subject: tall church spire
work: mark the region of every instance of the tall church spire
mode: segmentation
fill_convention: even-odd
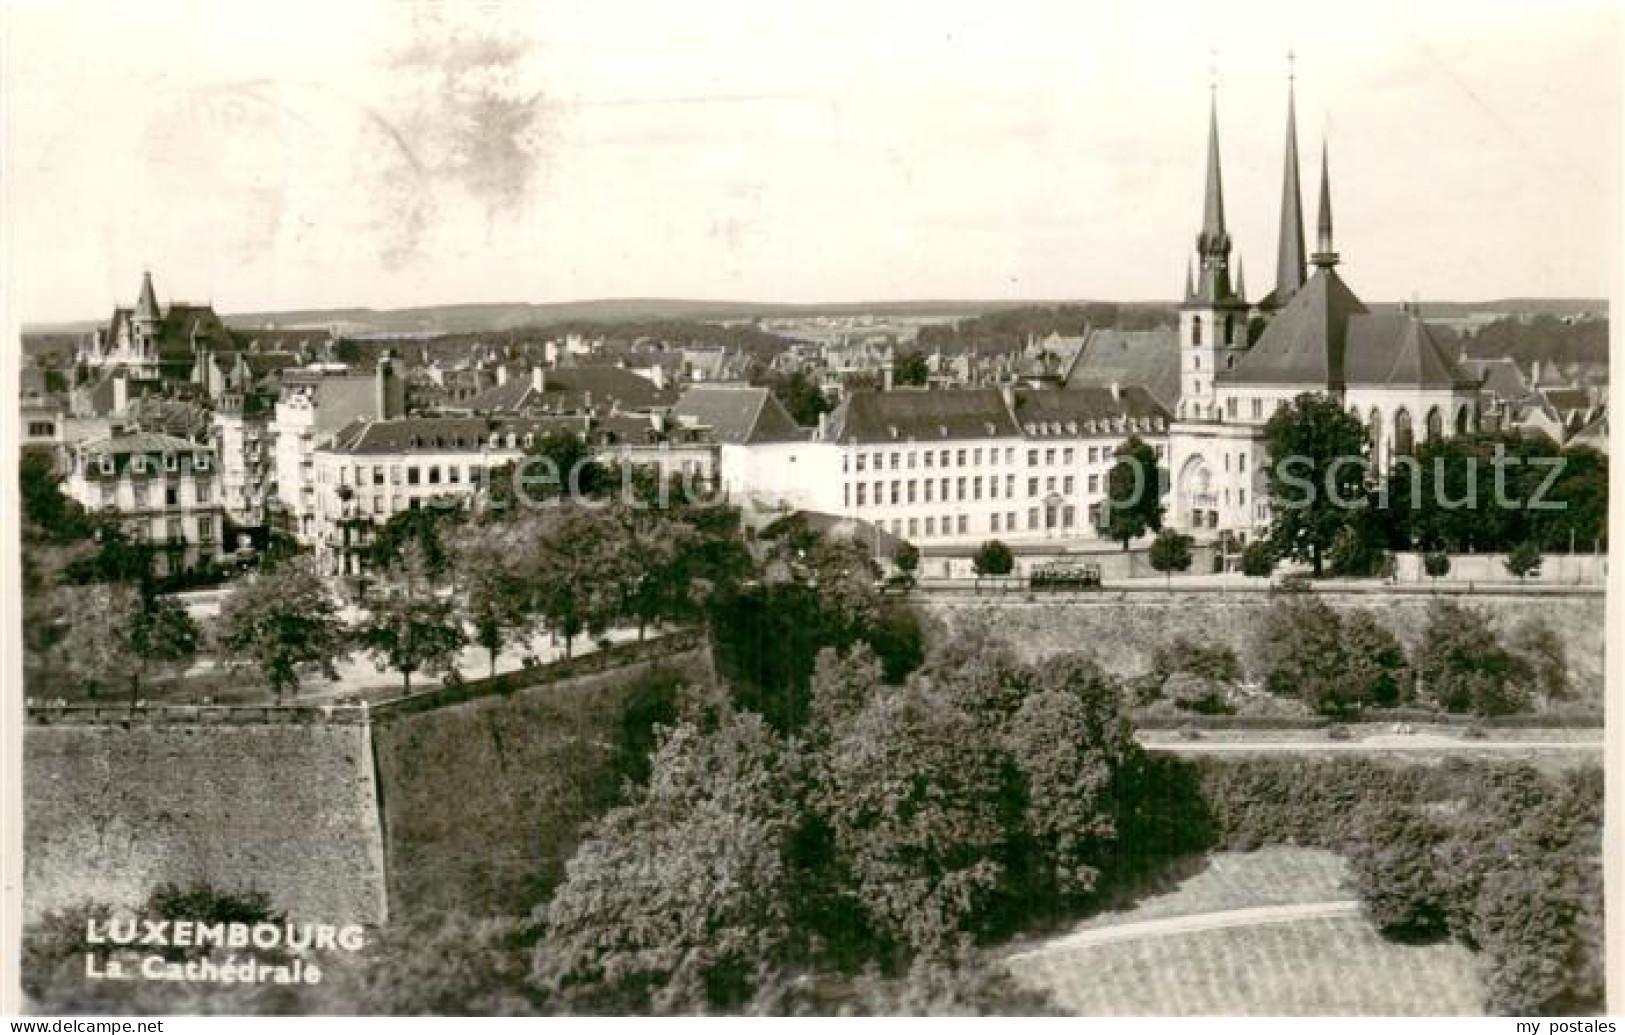
[[[142,283],[133,317],[137,321],[156,323],[160,320],[160,315],[156,300],[150,271],[144,271]]]
[[[1339,258],[1334,246],[1329,180],[1329,164],[1327,144],[1323,140],[1320,194],[1317,228],[1317,249],[1311,259],[1318,268],[1330,269],[1338,263]]]
[[[1191,302],[1207,304],[1233,304],[1237,301],[1232,290],[1228,267],[1232,242],[1225,226],[1217,118],[1216,87],[1211,105],[1202,227],[1196,239],[1197,263],[1197,279]]]
[[[1306,278],[1304,239],[1295,113],[1295,75],[1289,72],[1289,88],[1284,167],[1279,234],[1275,298],[1282,302],[1302,285]]]
[[[1202,236],[1209,243],[1216,244],[1221,240],[1228,242],[1225,227],[1216,104],[1216,91],[1210,107],[1210,129],[1207,158],[1207,167]],[[1199,250],[1207,251],[1206,245],[1199,244]]]

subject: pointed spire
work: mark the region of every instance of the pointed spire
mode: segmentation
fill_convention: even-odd
[[[1215,91],[1210,110],[1210,131],[1208,147],[1206,185],[1202,234],[1212,240],[1217,240],[1225,236],[1225,227],[1217,120],[1216,97]]]
[[[161,318],[156,301],[150,271],[144,271],[142,283],[133,317],[136,321],[149,321],[156,322]]]
[[[1203,222],[1196,240],[1197,262],[1196,284],[1187,301],[1194,303],[1234,305],[1237,300],[1232,290],[1229,269],[1231,241],[1225,225],[1217,121],[1216,87],[1211,105]]]
[[[1304,238],[1295,114],[1295,76],[1289,72],[1289,92],[1275,296],[1281,303],[1306,281]],[[1289,53],[1289,64],[1293,56]]]
[[[1329,269],[1338,263],[1339,257],[1334,247],[1329,181],[1329,163],[1327,143],[1323,140],[1321,179],[1319,208],[1317,226],[1317,250],[1311,259],[1317,267]]]

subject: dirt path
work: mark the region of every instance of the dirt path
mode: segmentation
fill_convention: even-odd
[[[1177,753],[1251,753],[1274,752],[1303,753],[1339,752],[1416,751],[1434,753],[1457,751],[1576,752],[1601,753],[1603,746],[1600,738],[1593,740],[1470,740],[1428,735],[1382,735],[1343,741],[1325,739],[1281,740],[1188,740],[1147,738],[1142,735],[1141,742],[1146,748]]]
[[[1309,919],[1359,916],[1359,900],[1348,899],[1309,903],[1255,907],[1132,922],[1080,931],[1051,940],[1036,948],[1012,954],[1005,959],[1011,962],[1055,952],[1116,942],[1236,927],[1244,927]]]

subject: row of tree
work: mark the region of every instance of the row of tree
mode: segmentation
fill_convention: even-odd
[[[1254,552],[1254,568],[1265,566],[1269,557],[1309,562],[1317,577],[1329,568],[1334,574],[1367,575],[1378,571],[1388,550],[1480,552],[1598,549],[1605,547],[1607,511],[1607,457],[1587,447],[1563,449],[1541,436],[1478,434],[1421,442],[1408,452],[1397,452],[1387,471],[1378,474],[1370,462],[1370,438],[1362,422],[1329,396],[1305,394],[1277,412],[1264,428],[1270,462],[1266,469],[1272,516],[1267,549]]]
[[[1349,719],[1369,708],[1420,707],[1489,717],[1526,711],[1538,702],[1558,704],[1571,696],[1566,654],[1560,637],[1540,619],[1530,619],[1503,636],[1480,611],[1449,601],[1433,601],[1410,651],[1370,609],[1338,610],[1311,594],[1290,594],[1274,602],[1263,616],[1254,668],[1267,692],[1281,699],[1300,702],[1309,712]],[[1137,697],[1143,704],[1160,698],[1188,712],[1215,713],[1233,710],[1234,689],[1243,679],[1244,667],[1230,647],[1177,637],[1157,647]]]

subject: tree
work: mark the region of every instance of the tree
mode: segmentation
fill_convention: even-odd
[[[1536,691],[1549,702],[1563,700],[1569,696],[1570,687],[1566,654],[1562,639],[1550,625],[1538,617],[1529,617],[1511,633],[1509,649],[1524,662],[1532,675]]]
[[[447,572],[449,559],[442,532],[448,516],[444,511],[433,506],[409,508],[394,514],[374,532],[366,553],[368,563],[377,571],[400,566],[408,545],[414,545],[419,552],[425,575],[437,580]]]
[[[820,416],[831,411],[833,407],[829,399],[818,386],[814,379],[803,370],[797,369],[786,377],[770,377],[768,382],[774,394],[797,424],[806,427],[816,425]]]
[[[1176,672],[1168,677],[1161,686],[1161,696],[1182,710],[1203,714],[1221,714],[1228,711],[1228,696],[1224,684],[1212,678],[1185,672]]]
[[[89,538],[95,525],[78,503],[68,498],[60,489],[61,479],[56,472],[51,452],[30,446],[22,450],[19,463],[19,488],[25,539],[60,544]]]
[[[1433,551],[1424,554],[1422,560],[1425,573],[1432,579],[1436,580],[1447,575],[1451,569],[1451,560],[1447,553],[1440,551]]]
[[[1527,660],[1507,650],[1481,612],[1442,599],[1431,604],[1414,664],[1428,696],[1447,711],[1493,716],[1519,712],[1527,706],[1535,684],[1535,676]]]
[[[1508,572],[1521,580],[1530,575],[1538,575],[1543,561],[1537,544],[1531,540],[1520,544],[1511,551],[1505,561],[1505,567]]]
[[[70,672],[93,685],[110,680],[127,680],[132,708],[139,702],[144,680],[158,673],[180,669],[196,655],[200,638],[199,630],[184,607],[172,599],[150,595],[126,583],[102,583],[76,591],[64,614],[68,625],[60,649]]]
[[[893,557],[893,561],[899,571],[906,575],[913,575],[918,569],[920,562],[920,551],[912,544],[905,541],[899,545]]]
[[[1267,689],[1277,695],[1297,698],[1321,714],[1347,718],[1366,706],[1395,704],[1406,679],[1405,656],[1396,639],[1367,614],[1359,611],[1345,618],[1314,595],[1293,595],[1273,603],[1265,614],[1259,640],[1259,654]]]
[[[1159,530],[1165,509],[1161,499],[1166,480],[1165,473],[1158,467],[1155,449],[1133,434],[1115,452],[1116,462],[1108,474],[1104,529],[1109,537],[1122,543],[1126,551],[1132,540],[1150,531]]]
[[[918,386],[922,387],[928,384],[930,372],[928,360],[924,352],[916,350],[898,354],[894,369],[894,381],[896,385]]]
[[[1000,540],[988,540],[981,545],[973,557],[973,568],[978,576],[1001,576],[1010,574],[1014,566],[1014,556],[1009,547]]]
[[[1250,577],[1269,577],[1273,572],[1276,562],[1275,554],[1267,539],[1256,539],[1246,545],[1242,553],[1241,563],[1243,573]]]
[[[539,932],[530,920],[504,916],[478,917],[459,911],[393,918],[369,941],[367,957],[348,1006],[360,1015],[419,1016],[520,1016],[537,1012],[537,996],[530,982],[530,957]]]
[[[1360,421],[1330,396],[1304,393],[1276,412],[1265,426],[1264,433],[1269,462],[1266,469],[1272,519],[1269,537],[1277,556],[1311,562],[1315,576],[1322,575],[1325,557],[1341,530],[1349,525],[1353,512],[1366,506],[1364,453],[1367,445],[1366,432]]]
[[[403,692],[410,694],[413,674],[420,671],[433,674],[451,670],[466,640],[451,601],[438,597],[426,589],[426,564],[416,544],[407,547],[396,570],[403,583],[374,604],[368,620],[361,630],[360,641],[383,665],[403,675]]]
[[[276,569],[238,582],[221,606],[217,642],[227,653],[252,661],[266,678],[279,704],[285,693],[298,687],[301,669],[315,669],[330,679],[336,678],[334,662],[347,651],[347,636],[327,587],[308,563],[284,563]]]
[[[787,958],[795,935],[789,920],[793,891],[785,854],[796,816],[796,768],[782,743],[757,715],[726,715],[713,733],[684,722],[668,730],[654,754],[649,781],[629,803],[606,814],[568,863],[565,879],[545,908],[546,933],[535,949],[532,972],[550,1007],[563,1012],[668,1013],[740,1008],[774,966]]]
[[[1191,546],[1192,541],[1190,537],[1171,529],[1163,529],[1153,541],[1149,553],[1149,560],[1154,570],[1164,573],[1171,589],[1171,573],[1188,571],[1192,563]]]
[[[952,952],[997,895],[1004,870],[999,860],[1006,837],[999,808],[1004,761],[995,734],[939,693],[913,679],[897,692],[874,697],[861,712],[837,728],[821,761],[814,798],[819,815],[850,878],[851,892],[875,932],[888,944],[907,952],[936,956]]]
[[[1439,853],[1446,838],[1446,828],[1416,808],[1390,802],[1364,805],[1351,820],[1352,833],[1346,849],[1354,886],[1371,920],[1384,934],[1408,938],[1436,938],[1448,934],[1448,901]]]
[[[104,903],[83,902],[47,914],[23,929],[20,969],[23,988],[37,1009],[55,1012],[127,1015],[180,1011],[187,1014],[218,1013],[321,1012],[314,1003],[303,1001],[287,986],[179,985],[168,982],[101,980],[86,976],[86,955],[94,953],[106,960],[109,946],[88,941],[91,920],[105,922],[122,911]],[[286,915],[273,907],[267,895],[256,890],[225,890],[200,881],[184,885],[168,883],[154,889],[132,912],[146,922],[156,924],[184,921],[200,925],[238,923],[246,925],[286,923]],[[172,963],[208,958],[222,967],[234,950],[223,946],[176,945],[142,947],[142,956],[150,954]],[[279,947],[254,950],[257,960],[272,966],[287,962],[288,950]]]
[[[1126,760],[1136,752],[1129,726],[1119,711],[1117,688],[1092,660],[1080,655],[1060,655],[1035,672],[1035,689],[1020,705],[1003,729],[1003,746],[1019,775],[1023,813],[1011,856],[1011,886],[1036,899],[1053,896],[1060,902],[1075,901],[1097,890],[1104,873],[1122,846],[1115,818],[1119,773]]]
[[[626,613],[626,606],[639,575],[630,532],[618,509],[566,506],[545,510],[528,520],[517,570],[530,590],[530,607],[554,633],[564,638],[567,658],[572,655],[574,639],[583,632],[600,634]]]

